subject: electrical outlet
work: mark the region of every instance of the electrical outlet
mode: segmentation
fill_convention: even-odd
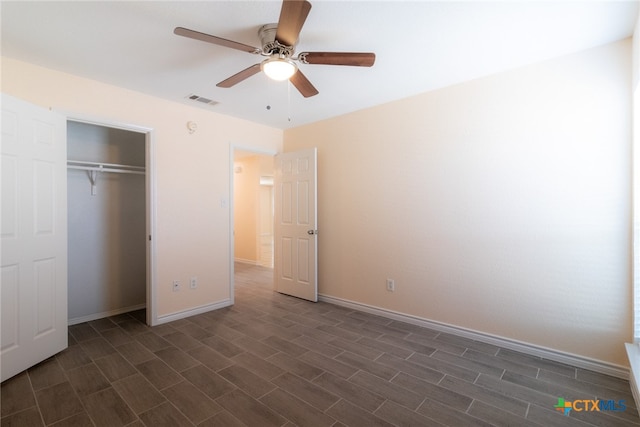
[[[387,291],[392,292],[396,291],[395,290],[395,281],[392,279],[386,279],[386,285]]]
[[[172,284],[172,286],[173,292],[177,292],[180,291],[180,282],[178,280],[174,280]]]
[[[197,277],[191,277],[190,282],[190,288],[192,289],[196,289],[197,287]]]

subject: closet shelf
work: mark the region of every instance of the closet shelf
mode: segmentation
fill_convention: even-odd
[[[135,166],[120,164],[101,163],[84,161],[68,160],[67,163],[67,169],[74,169],[99,172],[128,173],[145,175],[145,167],[141,166]]]

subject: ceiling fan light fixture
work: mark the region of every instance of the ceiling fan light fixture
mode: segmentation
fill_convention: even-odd
[[[261,63],[261,70],[270,78],[277,81],[281,81],[288,80],[297,70],[296,64],[290,59],[278,57],[273,57],[266,60]]]

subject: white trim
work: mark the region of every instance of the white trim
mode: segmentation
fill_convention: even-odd
[[[235,251],[235,241],[234,218],[234,207],[235,203],[234,198],[234,174],[235,176],[234,165],[235,145],[230,143],[229,152],[229,194],[227,198],[229,211],[229,289],[230,303],[232,306],[235,302],[235,269],[234,265]]]
[[[628,357],[631,367],[629,377],[630,387],[637,407],[640,402],[640,389],[637,387],[640,383],[640,349],[638,344],[634,344],[626,343],[625,345]]]
[[[74,318],[68,320],[68,326],[70,326],[82,323],[104,318],[143,309],[146,307],[146,304],[138,304],[138,305],[122,308],[117,309],[99,313],[94,313],[90,315]]]
[[[177,320],[184,319],[196,315],[202,314],[207,312],[216,310],[233,305],[231,299],[226,299],[215,303],[209,304],[181,311],[159,316],[157,325],[163,324]]]
[[[319,294],[319,301],[333,304],[391,319],[467,338],[538,357],[624,379],[629,379],[629,369],[623,366],[610,363],[556,350],[482,332],[455,326],[423,318],[352,301],[340,298]]]
[[[146,193],[147,221],[147,233],[145,237],[148,241],[147,262],[147,304],[146,321],[149,326],[154,326],[158,324],[157,305],[157,286],[156,263],[157,257],[156,244],[157,240],[156,225],[156,176],[155,145],[155,131],[151,129],[146,132],[146,173],[145,177],[147,190]]]
[[[631,225],[632,247],[632,291],[633,313],[633,336],[634,342],[640,342],[640,86],[634,90],[632,89],[632,142],[631,150],[632,158],[632,218]]]
[[[116,120],[79,113],[62,109],[51,109],[66,116],[67,120],[105,127],[115,128],[117,129],[142,133],[147,133],[153,130],[152,127],[123,122]]]
[[[251,260],[239,258],[234,258],[234,262],[252,265],[257,266],[261,266],[260,261],[256,260]]]

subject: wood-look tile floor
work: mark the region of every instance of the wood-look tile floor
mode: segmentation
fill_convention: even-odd
[[[324,303],[311,303],[272,292],[272,270],[240,264],[236,266],[236,302],[235,306],[150,328],[143,323],[144,312],[134,312],[69,327],[69,348],[1,385],[1,422],[3,426],[254,426],[521,426],[638,426],[640,421],[627,381],[474,341]],[[624,400],[625,411],[571,411],[568,417],[554,409],[560,397],[568,400]]]

